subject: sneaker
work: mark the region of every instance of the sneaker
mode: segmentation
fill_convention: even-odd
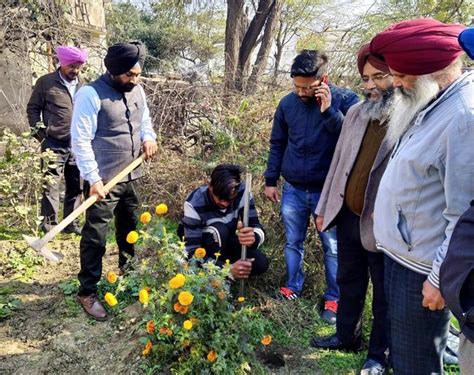
[[[331,325],[335,325],[337,320],[338,301],[325,301],[324,306],[323,313],[322,311],[321,317],[324,321]]]
[[[278,294],[277,292],[277,298],[283,300],[295,300],[299,298],[298,296],[295,292],[290,289],[286,287],[282,287],[279,290]]]
[[[387,370],[386,366],[373,359],[367,359],[364,364],[361,370],[360,375],[385,375]]]

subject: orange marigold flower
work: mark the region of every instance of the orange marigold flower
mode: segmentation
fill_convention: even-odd
[[[181,306],[179,313],[185,315],[183,314],[187,314],[189,309],[189,306]]]
[[[151,220],[152,216],[151,216],[150,212],[145,212],[140,215],[140,222],[144,224],[148,224]]]
[[[178,298],[179,303],[183,306],[189,306],[193,301],[194,297],[191,293],[187,291],[184,291],[179,293]]]
[[[217,293],[219,299],[222,300],[224,300],[226,297],[226,295],[224,291],[220,291],[219,293],[218,291],[218,295]]]
[[[144,357],[145,356],[148,356],[150,353],[153,346],[154,345],[150,342],[152,341],[148,341],[144,348],[142,353]]]
[[[238,302],[240,302],[241,303],[245,301],[245,297],[241,296],[239,297],[238,298]]]
[[[144,305],[148,303],[149,299],[149,294],[146,288],[144,288],[139,291],[139,301]]]
[[[161,327],[159,331],[159,334],[162,335],[166,335],[168,330],[168,328],[166,327]]]
[[[200,259],[204,258],[206,254],[206,250],[205,249],[200,247],[196,249],[194,255],[195,257]]]
[[[116,282],[118,279],[118,277],[116,273],[112,271],[110,271],[106,274],[106,278],[108,282],[112,284]]]
[[[193,326],[193,324],[191,320],[185,320],[183,323],[183,328],[187,330],[191,330]]]
[[[214,289],[218,289],[221,285],[221,284],[220,280],[215,279],[211,281],[211,285]]]
[[[180,273],[179,273],[169,281],[169,285],[171,289],[176,289],[180,288],[185,285],[185,280],[186,280],[184,275]]]
[[[160,215],[165,215],[168,211],[168,206],[166,204],[162,203],[160,204],[158,204],[155,209],[156,214],[162,216]]]
[[[170,329],[169,328],[166,334],[167,336],[171,337],[173,335],[173,331]]]
[[[127,236],[126,239],[127,243],[132,244],[136,243],[139,237],[138,233],[135,231],[130,231]]]
[[[265,346],[267,346],[271,344],[272,340],[272,336],[270,335],[266,335],[261,339],[261,343]]]
[[[207,354],[207,358],[209,362],[215,362],[217,358],[217,353],[215,351],[211,351]]]
[[[152,334],[154,332],[155,328],[155,324],[153,320],[149,320],[146,324],[146,329],[147,333]]]
[[[118,304],[116,297],[112,294],[113,293],[107,292],[104,297],[104,299],[107,303],[108,305],[112,307]]]

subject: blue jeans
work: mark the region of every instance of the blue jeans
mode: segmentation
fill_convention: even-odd
[[[314,216],[314,212],[320,197],[320,192],[309,192],[297,188],[285,181],[282,193],[281,211],[286,233],[285,255],[287,271],[287,281],[286,286],[294,292],[299,294],[302,289],[304,281],[303,261],[304,253],[304,243],[310,218]],[[337,243],[336,228],[319,234],[321,240],[324,253],[325,273],[327,289],[324,294],[325,300],[333,301],[339,299],[339,290],[336,282],[337,268]]]

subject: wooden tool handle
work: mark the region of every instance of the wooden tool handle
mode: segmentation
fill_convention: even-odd
[[[243,227],[248,227],[249,223],[249,213],[250,197],[252,181],[252,177],[251,173],[246,173],[246,179],[244,195],[243,197],[244,201],[243,223]],[[241,260],[246,260],[247,256],[247,246],[242,244],[241,249]],[[244,281],[242,278],[240,281],[240,296],[243,296],[244,290]]]
[[[98,196],[95,194],[89,197],[78,207],[65,218],[57,225],[54,227],[43,237],[41,239],[42,244],[45,244],[50,241],[59,233],[76,219],[80,215],[84,212],[97,201]],[[112,188],[119,182],[127,175],[140,165],[144,160],[144,155],[142,154],[124,169],[120,172],[111,180],[104,186],[104,190],[108,191]]]

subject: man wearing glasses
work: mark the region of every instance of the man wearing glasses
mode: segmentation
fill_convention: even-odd
[[[384,374],[387,366],[386,353],[388,342],[386,332],[386,320],[387,306],[384,293],[384,254],[377,251],[373,231],[373,220],[372,216],[377,189],[389,157],[390,147],[385,139],[388,114],[393,98],[393,82],[387,65],[381,60],[370,54],[368,43],[360,49],[358,56],[358,68],[361,75],[365,99],[362,103],[352,107],[346,116],[327,178],[316,211],[317,216],[316,223],[318,231],[323,231],[332,226],[337,225],[338,257],[338,270],[337,281],[340,292],[339,306],[336,334],[326,337],[314,337],[310,344],[316,348],[342,350],[361,350],[361,320],[370,276],[373,286],[372,306],[373,318],[367,358],[362,373],[367,374]]]
[[[304,250],[303,246],[310,217],[315,212],[341,129],[344,116],[350,107],[358,101],[357,95],[349,90],[340,88],[328,83],[328,57],[319,51],[303,50],[294,60],[291,69],[291,74],[295,90],[281,99],[275,114],[270,143],[270,149],[265,179],[265,194],[269,200],[276,203],[280,201],[279,191],[276,185],[281,174],[285,180],[282,190],[281,212],[286,234],[285,254],[287,273],[286,285],[280,289],[279,296],[285,299],[294,300],[300,296],[304,281],[303,262]],[[324,254],[327,290],[324,294],[325,303],[322,318],[331,324],[335,324],[339,294],[336,282],[337,264],[337,249],[336,232],[332,231],[320,233]]]
[[[214,259],[219,266],[223,266],[227,260],[231,265],[231,273],[234,279],[246,279],[250,276],[262,275],[268,268],[269,262],[266,256],[258,249],[264,241],[265,233],[259,221],[252,194],[250,195],[249,208],[249,227],[243,227],[241,222],[243,215],[245,186],[241,182],[242,169],[239,165],[225,164],[220,164],[212,171],[209,184],[199,187],[189,194],[184,204],[184,214],[178,229],[179,238],[184,238],[188,258],[192,257],[198,248],[204,248],[206,252],[204,256],[205,260]],[[247,260],[241,260],[241,245],[247,245]]]

